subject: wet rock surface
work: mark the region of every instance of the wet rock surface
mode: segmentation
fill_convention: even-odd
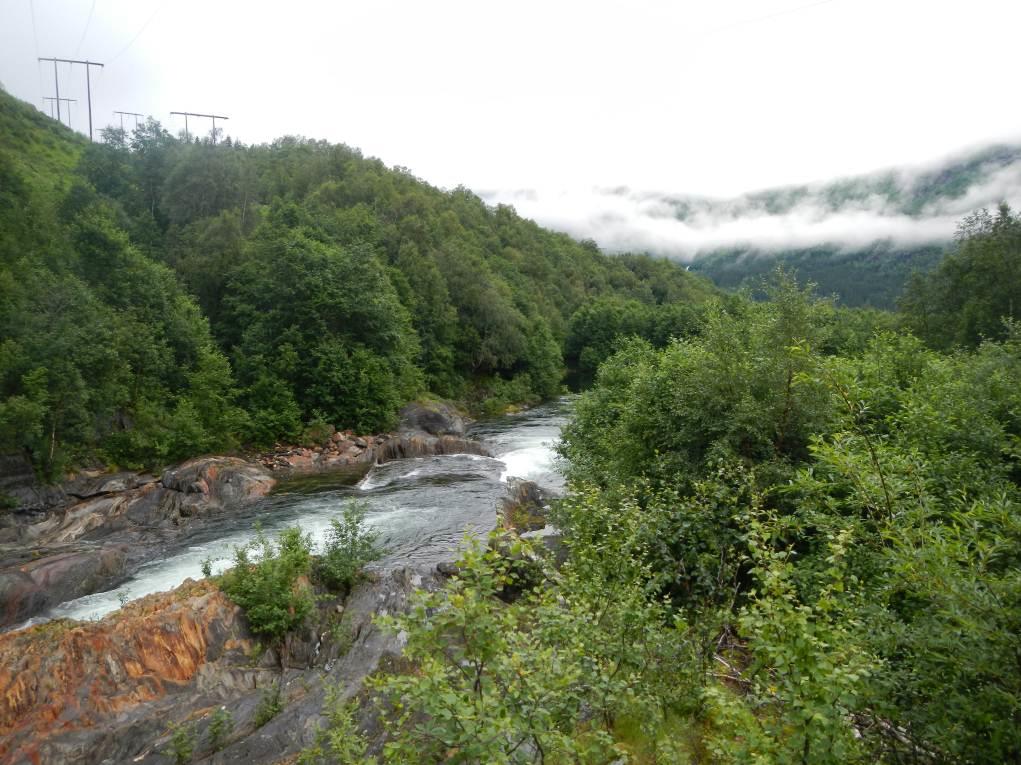
[[[61,602],[107,589],[143,563],[154,549],[178,537],[184,528],[200,518],[231,510],[271,491],[277,480],[259,466],[235,457],[205,457],[191,460],[165,472],[160,478],[144,473],[84,473],[58,487],[65,500],[63,505],[21,516],[19,524],[12,523],[0,531],[0,627],[17,624]]]
[[[422,432],[436,436],[448,436],[465,437],[467,421],[465,416],[449,403],[441,401],[433,402],[414,402],[401,409],[399,430],[403,432]]]
[[[0,623],[6,625],[20,623],[32,616],[60,603],[98,591],[124,575],[127,558],[127,549],[121,545],[94,546],[90,545],[74,545],[49,553],[45,548],[23,553],[21,558],[9,559],[0,571],[0,600],[3,610],[0,614]]]
[[[540,530],[546,527],[551,495],[533,481],[511,478],[508,482],[508,494],[502,501],[499,514],[500,526],[521,533]]]
[[[376,574],[357,586],[345,601],[325,599],[304,630],[289,638],[283,650],[259,650],[242,613],[212,583],[188,581],[172,592],[145,597],[96,623],[57,621],[0,636],[0,765],[23,763],[170,763],[173,730],[182,725],[195,747],[195,761],[260,764],[282,762],[313,742],[327,694],[333,688],[345,699],[360,692],[365,678],[385,662],[399,659],[404,638],[385,631],[372,622],[375,615],[403,612],[415,588],[433,589],[443,580],[434,570],[403,568]],[[216,714],[230,715],[229,733],[215,743],[211,729]],[[280,711],[266,721],[267,699],[275,699]]]
[[[335,431],[323,444],[301,447],[281,447],[259,456],[258,461],[263,467],[277,475],[288,477],[347,470],[354,481],[366,473],[372,465],[404,458],[463,453],[491,456],[485,445],[466,437],[466,418],[446,401],[408,404],[400,412],[401,418],[397,433],[369,435],[357,435],[350,431]]]

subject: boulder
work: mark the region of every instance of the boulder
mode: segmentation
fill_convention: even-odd
[[[63,602],[96,592],[124,574],[126,554],[124,547],[110,545],[98,548],[84,546],[47,554],[36,551],[25,560],[15,561],[0,568],[0,625],[5,626],[19,623],[48,608]]]
[[[500,524],[505,528],[521,533],[540,530],[546,526],[550,497],[536,482],[515,478],[508,480],[508,494],[502,499],[499,515]]]
[[[200,494],[203,506],[222,508],[233,506],[245,501],[264,496],[274,487],[275,481],[258,465],[238,458],[228,457],[203,457],[188,461],[164,472],[161,481],[164,488],[188,494]]]
[[[463,437],[465,433],[466,423],[465,417],[453,406],[447,402],[437,401],[431,402],[412,402],[401,409],[399,430],[403,432],[422,432],[435,436],[441,436],[445,435]]]

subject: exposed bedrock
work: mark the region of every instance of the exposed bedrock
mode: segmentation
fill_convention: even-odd
[[[435,588],[441,579],[430,570],[400,569],[376,574],[356,587],[345,601],[324,599],[305,629],[290,637],[282,654],[272,649],[259,650],[243,615],[211,582],[187,582],[173,591],[144,597],[96,623],[57,621],[0,636],[0,765],[35,763],[84,765],[127,762],[172,763],[171,738],[176,726],[183,726],[195,749],[196,761],[257,764],[281,762],[313,742],[328,690],[335,687],[344,698],[358,694],[365,678],[383,663],[399,660],[404,639],[376,626],[373,616],[403,612],[415,588]],[[229,733],[214,743],[211,727],[217,714],[230,716]],[[267,700],[277,697],[278,712],[266,721]]]

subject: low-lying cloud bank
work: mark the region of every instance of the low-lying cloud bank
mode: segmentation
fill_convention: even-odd
[[[962,218],[981,208],[994,208],[1004,200],[1014,208],[1021,207],[1021,150],[1012,150],[986,161],[957,161],[934,167],[903,170],[831,183],[766,191],[723,200],[620,189],[552,190],[500,190],[481,194],[488,203],[513,205],[519,214],[576,237],[594,239],[605,251],[647,251],[687,260],[714,250],[737,248],[770,252],[826,245],[850,250],[882,240],[904,247],[949,242]]]

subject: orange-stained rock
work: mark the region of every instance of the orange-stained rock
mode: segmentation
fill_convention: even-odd
[[[175,591],[147,596],[94,624],[62,620],[0,635],[0,764],[30,761],[48,736],[90,726],[114,714],[160,698],[191,683],[203,665],[219,660],[229,653],[240,656],[254,647],[237,607],[210,583],[188,581]]]

